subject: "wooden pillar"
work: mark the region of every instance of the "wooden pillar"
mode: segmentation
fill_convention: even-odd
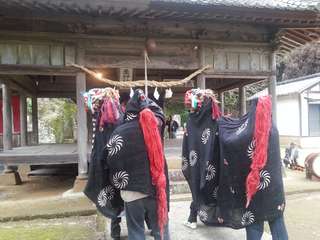
[[[22,94],[20,96],[20,140],[21,146],[26,146],[27,144],[27,111],[26,96]]]
[[[77,144],[79,160],[78,165],[78,179],[86,179],[88,171],[88,163],[87,159],[88,153],[88,135],[87,118],[87,114],[85,108],[84,99],[82,95],[82,92],[86,91],[86,74],[83,72],[78,72],[76,76],[76,86],[77,108]],[[84,56],[84,49],[78,48],[77,57],[77,63],[83,66]]]
[[[12,117],[11,98],[11,91],[9,88],[7,83],[3,83],[2,86],[2,91],[3,111],[3,149],[4,151],[13,149],[12,148]]]
[[[202,74],[201,74],[197,76],[197,87],[201,89],[205,89],[206,87],[206,80],[204,75]]]
[[[268,89],[270,96],[271,94],[272,100],[272,114],[274,123],[277,124],[277,100],[276,87],[277,83],[276,76],[276,56],[275,52],[273,52],[270,57],[270,61],[271,75],[269,78],[269,82]]]
[[[33,143],[35,144],[39,144],[39,140],[38,125],[38,109],[37,96],[32,96],[32,121],[33,139]]]
[[[3,120],[2,118],[3,124],[3,151],[8,151],[12,149],[13,142],[12,137],[13,124],[12,123],[12,112],[11,95],[11,91],[9,87],[7,82],[2,83],[2,90],[3,112]],[[5,165],[4,173],[14,178],[9,181],[12,181],[15,185],[21,184],[21,179],[18,173],[17,174],[18,167],[16,166],[9,165]]]
[[[225,111],[224,107],[225,109],[224,100],[224,92],[219,92],[219,98],[221,111],[224,116],[224,109]]]
[[[239,110],[240,116],[244,115],[246,112],[246,91],[245,86],[241,86],[240,88],[239,86]]]

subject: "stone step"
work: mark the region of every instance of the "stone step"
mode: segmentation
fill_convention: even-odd
[[[173,194],[186,194],[190,193],[190,191],[189,187],[181,170],[182,169],[169,169],[170,188],[170,193]]]
[[[170,182],[170,194],[183,194],[190,193],[190,189],[188,183],[185,181],[173,181],[175,182]]]
[[[174,156],[169,157],[171,156],[167,157],[166,156],[166,160],[168,165],[168,169],[181,169],[181,164],[182,162],[180,157]]]
[[[185,181],[185,178],[181,170],[182,169],[169,169],[168,173],[169,175],[170,182],[177,181]]]

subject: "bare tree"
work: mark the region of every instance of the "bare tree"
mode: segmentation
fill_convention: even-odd
[[[320,42],[314,42],[307,44],[298,48],[293,51],[283,59],[284,60],[277,65],[280,71],[279,78],[284,80],[287,79],[295,78],[316,73],[320,72]]]

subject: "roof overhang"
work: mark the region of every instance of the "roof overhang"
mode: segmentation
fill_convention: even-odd
[[[283,56],[281,57],[285,56],[290,53],[297,48],[312,42],[320,42],[320,27],[313,27],[311,28],[285,28],[280,31],[278,35],[278,55]]]
[[[250,1],[246,4],[239,0],[219,1],[200,1],[186,0],[182,1],[172,0],[111,0],[107,1],[103,0],[93,0],[89,1],[83,0],[49,0],[44,2],[43,0],[24,0],[16,1],[0,0],[0,16],[7,17],[24,17],[31,16],[35,17],[44,15],[47,16],[60,16],[89,17],[93,18],[104,17],[129,18],[134,17],[142,19],[166,19],[187,20],[210,21],[237,22],[241,22],[292,27],[310,27],[320,25],[319,12],[315,7],[310,6],[299,1],[299,4],[287,3],[288,1],[282,1],[282,4],[269,4],[270,1]]]

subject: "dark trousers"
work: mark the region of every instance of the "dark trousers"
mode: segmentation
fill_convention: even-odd
[[[117,217],[112,219],[111,220],[111,237],[115,239],[120,237],[121,229],[120,225],[121,219],[121,217]]]
[[[288,240],[288,234],[285,225],[283,216],[271,221],[268,222],[270,227],[272,238],[272,240]],[[264,222],[262,221],[250,225],[246,227],[247,240],[260,240],[262,237],[264,230]]]
[[[198,208],[195,202],[193,200],[190,205],[190,214],[188,220],[188,222],[192,223],[193,222],[197,222],[197,216]]]
[[[145,218],[147,215],[152,232],[153,236],[155,240],[161,240],[161,237],[158,225],[157,218],[157,203],[155,198],[148,197],[146,198],[140,199],[130,202],[125,202],[125,207],[127,224],[128,232],[128,240],[145,240],[145,226],[144,224]],[[163,240],[170,240],[169,233],[168,224],[164,230],[164,236]]]

